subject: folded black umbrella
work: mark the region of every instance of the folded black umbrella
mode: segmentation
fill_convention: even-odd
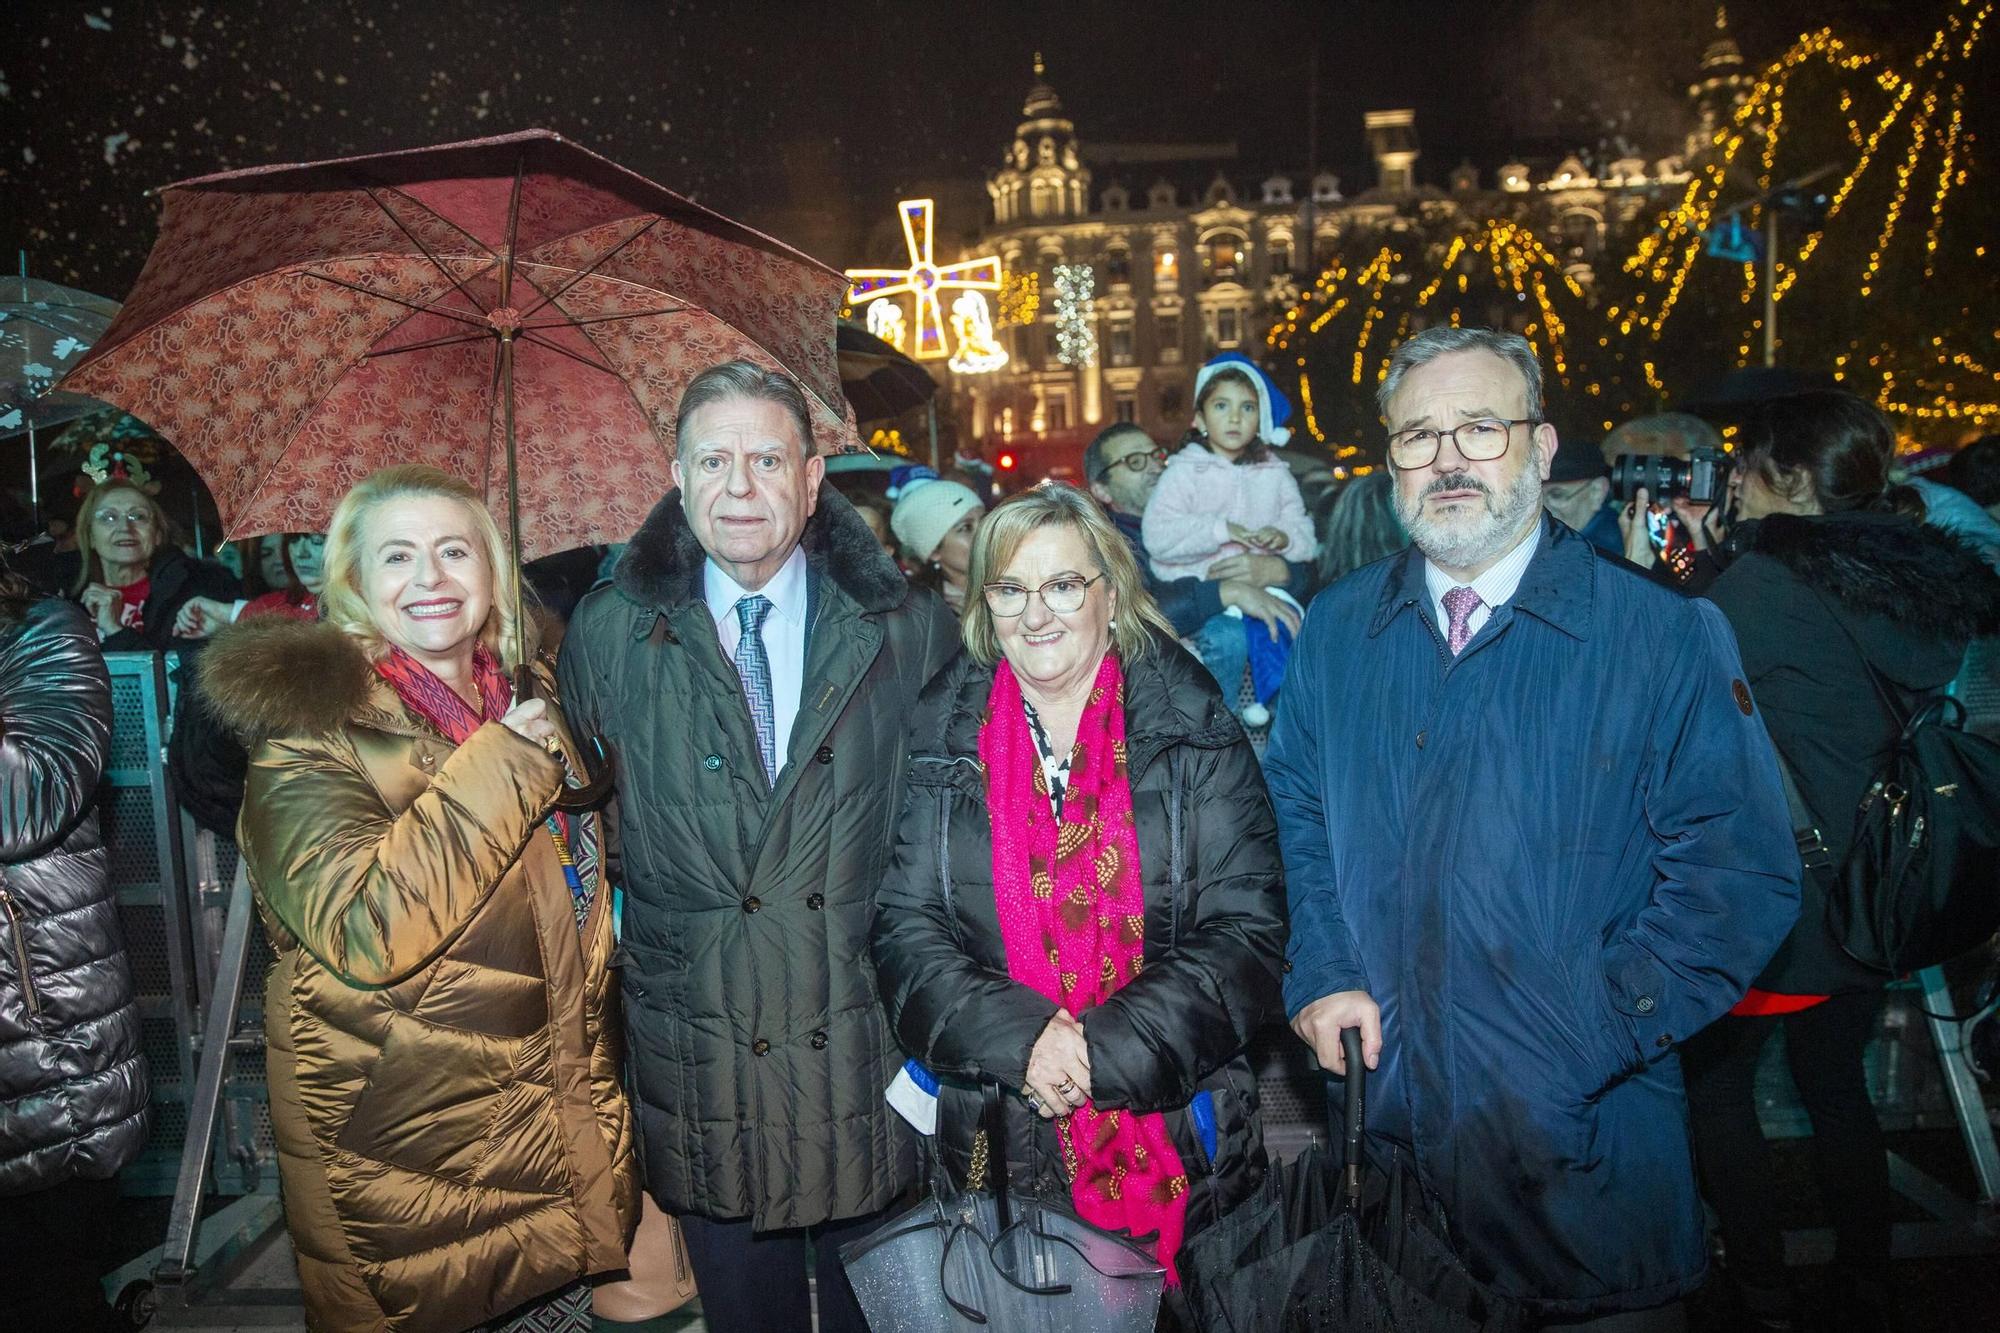
[[[1338,1160],[1315,1145],[1290,1163],[1274,1163],[1253,1196],[1182,1247],[1180,1262],[1187,1300],[1199,1327],[1231,1333],[1512,1333],[1523,1325],[1520,1308],[1478,1282],[1454,1253],[1442,1211],[1404,1160],[1373,1164],[1362,1153],[1364,1076],[1357,1030],[1343,1032],[1348,1073],[1343,1157]]]

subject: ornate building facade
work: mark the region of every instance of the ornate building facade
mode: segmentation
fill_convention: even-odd
[[[1688,93],[1690,125],[1685,152],[1652,160],[1630,155],[1593,163],[1576,153],[1537,167],[1526,160],[1506,162],[1488,177],[1467,162],[1448,173],[1446,189],[1418,183],[1421,143],[1411,109],[1367,112],[1362,129],[1375,178],[1351,196],[1333,172],[1285,172],[1246,181],[1233,144],[1098,145],[1081,139],[1039,59],[1013,140],[987,184],[992,219],[966,254],[998,253],[1008,273],[1036,272],[1042,299],[1034,321],[1000,329],[1008,363],[995,373],[951,376],[963,424],[988,447],[1085,438],[1113,420],[1134,420],[1162,441],[1178,436],[1190,422],[1194,372],[1211,354],[1236,348],[1257,359],[1274,312],[1290,304],[1352,234],[1395,230],[1439,208],[1478,218],[1507,217],[1533,229],[1586,288],[1608,239],[1689,178],[1688,166],[1744,97],[1751,80],[1728,32],[1719,30]],[[1060,276],[1068,279],[1068,301],[1054,300]]]

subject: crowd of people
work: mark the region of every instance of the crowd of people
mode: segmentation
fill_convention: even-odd
[[[72,551],[0,589],[0,1194],[33,1201],[38,1236],[80,1228],[147,1135],[146,1067],[93,805],[112,730],[103,651],[181,647],[189,668],[170,753],[177,792],[202,824],[236,839],[276,961],[265,988],[266,1065],[288,1226],[313,1329],[636,1329],[695,1289],[715,1330],[865,1330],[838,1251],[895,1219],[932,1159],[961,1187],[1009,1186],[1139,1239],[1169,1275],[1164,1320],[1183,1322],[1181,1247],[1248,1197],[1268,1169],[1250,1041],[1284,1021],[1333,1077],[1348,1076],[1342,1034],[1357,1029],[1370,1083],[1369,1153],[1442,1210],[1467,1269],[1542,1329],[1674,1330],[1710,1269],[1703,1199],[1716,1211],[1734,1307],[1752,1328],[1896,1327],[1886,1152],[1861,1070],[1889,977],[1847,959],[1824,928],[1824,883],[1802,864],[1789,782],[1835,848],[1905,709],[1957,676],[1971,640],[2000,631],[2000,465],[1983,445],[1918,489],[1895,479],[1893,432],[1872,406],[1833,390],[1774,398],[1743,416],[1722,502],[1619,493],[1610,457],[1702,448],[1697,418],[1651,420],[1597,445],[1559,438],[1532,347],[1516,334],[1438,327],[1400,345],[1379,388],[1385,465],[1349,482],[1320,530],[1284,457],[1283,396],[1243,357],[1202,367],[1189,431],[1168,450],[1130,422],[1107,427],[1083,455],[1083,488],[1048,482],[1009,496],[919,468],[853,500],[829,480],[798,385],[746,361],[709,368],[679,402],[672,489],[606,567],[588,552],[546,621],[510,599],[508,546],[472,488],[419,465],[377,471],[342,498],[325,534],[285,534],[246,551],[242,573],[182,552],[142,474],[110,469],[83,496]],[[1779,1030],[1815,1132],[1813,1160],[1839,1245],[1828,1293],[1789,1286],[1751,1079],[1761,1047]],[[87,1328],[88,1285],[38,1273],[33,1298]],[[598,742],[615,769],[612,801],[586,802]],[[1695,558],[1658,539],[1672,514]]]

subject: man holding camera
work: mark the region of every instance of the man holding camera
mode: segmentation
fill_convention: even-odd
[[[1340,1031],[1358,1027],[1373,1081],[1368,1132],[1375,1160],[1408,1162],[1447,1212],[1474,1275],[1524,1305],[1541,1326],[1663,1330],[1685,1327],[1678,1301],[1703,1280],[1707,1256],[1675,1046],[1733,1004],[1796,919],[1798,859],[1775,760],[1742,674],[1731,630],[1714,607],[1653,584],[1542,513],[1542,488],[1559,443],[1542,405],[1540,366],[1524,338],[1480,329],[1432,328],[1401,345],[1379,390],[1399,512],[1414,548],[1335,584],[1318,598],[1299,639],[1265,767],[1280,824],[1293,920],[1285,992],[1293,1026],[1329,1070],[1344,1075]]]

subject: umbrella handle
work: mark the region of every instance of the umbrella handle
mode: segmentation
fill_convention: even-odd
[[[1351,1027],[1341,1029],[1340,1037],[1345,1061],[1344,1168],[1343,1178],[1348,1207],[1356,1210],[1360,1203],[1365,1071],[1362,1055],[1362,1038],[1359,1028]]]
[[[615,786],[615,767],[601,734],[593,733],[582,742],[576,760],[584,783],[577,787],[564,786],[554,800],[554,808],[565,813],[580,813],[598,808],[608,800]],[[516,668],[514,676],[515,697],[524,702],[541,694],[534,676],[525,664]]]

